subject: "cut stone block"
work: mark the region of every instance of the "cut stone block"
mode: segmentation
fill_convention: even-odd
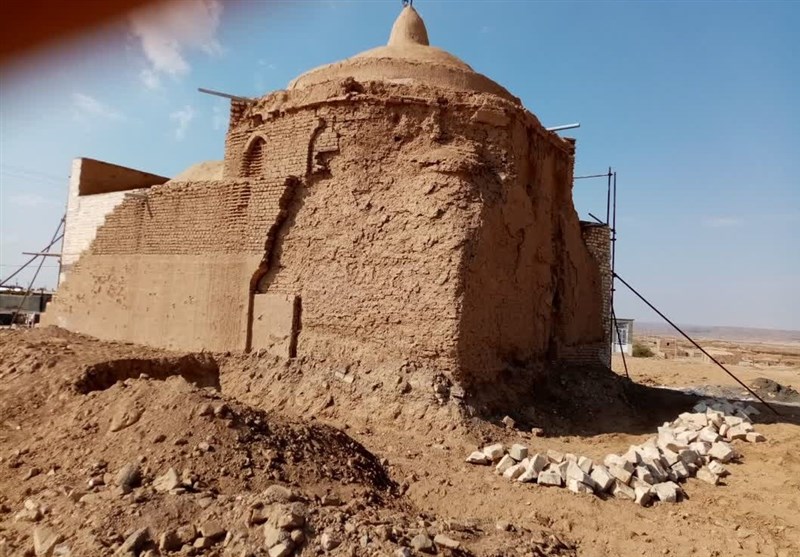
[[[611,488],[611,493],[614,497],[618,498],[623,499],[635,500],[635,490],[627,485],[619,481],[615,481]]]
[[[517,463],[508,455],[504,455],[499,462],[496,467],[496,474],[504,474],[508,469]]]
[[[708,467],[704,467],[697,471],[696,477],[700,480],[713,485],[717,485],[719,482],[719,477],[716,473],[715,475]]]
[[[684,424],[685,423],[688,427],[698,430],[708,425],[708,418],[705,412],[700,412],[696,413],[683,413],[678,416]]]
[[[612,466],[616,466],[621,468],[627,471],[627,472],[632,473],[635,468],[634,464],[615,454],[612,454],[607,456],[604,460],[604,464],[609,468]]]
[[[636,487],[634,490],[635,496],[634,501],[641,506],[646,506],[650,504],[652,500],[653,496],[652,487]]]
[[[727,469],[719,461],[713,460],[707,466],[712,473],[717,475],[721,477],[728,475]]]
[[[491,459],[485,455],[482,451],[474,451],[466,458],[466,462],[471,464],[486,465],[491,464]]]
[[[700,459],[700,455],[695,451],[691,449],[686,449],[679,452],[679,457],[681,461],[688,465],[696,462]]]
[[[730,445],[724,442],[717,442],[719,443],[714,443],[709,451],[709,456],[723,463],[726,463],[732,460],[735,456],[735,452]]]
[[[546,454],[549,460],[554,463],[561,463],[564,459],[564,454],[558,451],[552,450],[548,450]]]
[[[668,468],[667,469],[667,477],[669,481],[678,482],[680,479],[676,472],[670,467]]]
[[[745,440],[748,432],[743,423],[735,426],[731,426],[726,434],[726,438],[730,440]]]
[[[753,443],[766,441],[765,436],[760,433],[754,431],[746,433],[746,441]]]
[[[596,489],[600,492],[605,492],[609,490],[615,482],[615,478],[604,465],[595,465],[590,476],[595,485]]]
[[[535,481],[538,477],[540,472],[546,468],[549,462],[546,456],[538,453],[522,462],[525,463],[525,471],[516,480],[520,482],[530,482]]]
[[[637,452],[640,456],[640,463],[645,461],[649,459],[658,459],[661,455],[654,438],[652,444],[648,443],[644,444],[637,449]]]
[[[508,467],[503,473],[503,477],[511,480],[515,480],[525,472],[526,466],[520,463]]]
[[[717,429],[725,423],[725,417],[723,413],[710,409],[706,413],[706,414],[711,425],[712,425]]]
[[[734,427],[739,425],[743,423],[744,419],[738,416],[729,415],[725,417],[725,423],[727,423],[730,427]]]
[[[719,436],[727,438],[727,434],[730,428],[730,426],[726,423],[722,423],[719,428]]]
[[[548,468],[540,473],[538,477],[538,484],[546,486],[556,486],[560,487],[562,484],[562,479],[561,475],[557,469]]]
[[[661,502],[675,503],[678,499],[680,488],[675,482],[667,482],[659,483],[653,486],[653,490],[658,498]]]
[[[712,443],[708,442],[702,442],[698,441],[690,444],[689,449],[693,450],[700,456],[704,456],[708,455],[708,451],[710,450]]]
[[[661,434],[657,441],[657,445],[661,452],[668,451],[676,453],[683,449],[687,448],[687,445],[681,441],[677,440],[673,435]]]
[[[567,488],[574,493],[578,493],[593,494],[593,489],[589,486],[573,478],[567,479]]]
[[[563,481],[566,481],[567,477],[567,470],[570,463],[571,462],[566,460],[556,465],[555,464],[555,469],[557,469],[562,478]]]
[[[608,468],[609,473],[615,478],[619,481],[624,484],[629,484],[631,480],[632,474],[631,472],[621,467],[613,465]]]
[[[700,442],[712,443],[716,442],[721,439],[719,435],[712,427],[707,427],[700,430],[698,438]]]
[[[666,481],[668,479],[666,469],[661,463],[660,459],[651,459],[647,458],[643,464],[650,472],[653,479],[653,483],[658,483]]]
[[[636,468],[635,473],[635,477],[644,482],[648,484],[653,484],[654,480],[653,476],[650,470],[647,466],[641,465]]]
[[[629,485],[633,488],[641,487],[646,488],[652,487],[652,484],[644,481],[635,476],[633,476]]]
[[[497,462],[503,458],[504,454],[504,449],[503,445],[498,443],[498,444],[489,445],[483,448],[484,455],[488,457],[492,462]]]
[[[627,452],[623,454],[621,458],[634,466],[638,465],[640,462],[640,456],[635,447],[631,446]]]
[[[537,474],[546,468],[549,462],[547,457],[542,454],[538,453],[529,459],[529,464],[528,468],[536,472]]]
[[[519,444],[513,444],[509,450],[509,454],[512,458],[518,462],[528,457],[528,449],[526,446]]]
[[[593,461],[589,457],[582,456],[578,458],[577,464],[587,475],[591,472],[594,465]]]
[[[529,465],[525,470],[517,479],[518,482],[527,483],[534,482],[538,478],[539,472],[535,471]]]
[[[663,449],[662,452],[662,457],[668,466],[672,466],[673,465],[680,460],[679,457],[678,452],[667,449]]]
[[[566,473],[566,479],[568,480],[572,479],[578,481],[582,483],[590,483],[591,481],[590,477],[580,468],[576,462],[569,461],[567,466]]]
[[[688,445],[693,442],[698,438],[698,431],[688,430],[676,434],[676,438],[681,444]]]

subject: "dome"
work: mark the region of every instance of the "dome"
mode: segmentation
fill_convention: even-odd
[[[494,94],[514,102],[519,102],[506,89],[485,76],[476,72],[468,65],[453,55],[441,49],[430,46],[426,26],[416,10],[410,5],[406,5],[394,23],[387,45],[366,51],[346,60],[319,67],[299,76],[289,84],[288,89],[295,90],[350,77],[358,81],[383,81],[408,84],[418,83],[434,87]]]

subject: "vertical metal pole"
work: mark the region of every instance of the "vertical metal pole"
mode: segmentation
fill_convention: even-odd
[[[611,194],[611,178],[612,174],[611,171],[611,167],[609,167],[607,177],[607,201],[606,222],[607,226],[610,221],[610,216]]]
[[[613,172],[610,184],[612,185],[613,193],[611,212],[611,223],[610,227],[611,241],[611,277],[610,294],[613,322],[613,326],[616,330],[618,339],[620,338],[618,325],[616,321],[615,309],[615,265],[616,243],[616,172]],[[626,376],[630,378],[624,353],[620,343],[620,351],[622,355]],[[613,330],[612,335],[613,338]]]
[[[612,224],[611,228],[612,236],[612,260],[611,262],[612,276],[615,269],[615,247],[617,232],[616,218],[617,212],[617,175],[615,171],[613,174],[613,190],[612,213]],[[612,291],[614,290],[612,286]]]

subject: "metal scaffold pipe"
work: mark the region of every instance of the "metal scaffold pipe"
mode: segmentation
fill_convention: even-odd
[[[627,282],[614,271],[613,277],[618,280],[649,307],[712,361],[752,395],[776,415],[781,415],[774,407],[767,402],[737,377],[693,339],[651,303]]]

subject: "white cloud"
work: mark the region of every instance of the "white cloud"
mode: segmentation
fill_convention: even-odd
[[[199,50],[211,55],[221,54],[222,48],[216,37],[223,7],[220,0],[171,0],[167,2],[153,4],[134,13],[130,18],[131,30],[140,42],[149,66],[140,76],[145,86],[150,89],[158,88],[160,82],[159,75],[168,75],[175,78],[187,75],[191,68],[185,56],[186,51]]]
[[[44,206],[49,205],[56,205],[60,202],[37,194],[27,193],[11,195],[9,198],[10,203],[18,206],[27,208]]]
[[[161,88],[161,81],[159,77],[153,70],[149,68],[144,68],[140,73],[140,78],[147,89],[152,90],[157,90]]]
[[[169,116],[170,120],[176,122],[176,127],[174,133],[176,140],[181,141],[185,138],[187,129],[195,117],[195,109],[190,105],[185,105],[182,109],[172,112]]]
[[[120,121],[125,119],[125,116],[120,112],[91,96],[81,93],[73,93],[73,99],[74,115],[77,120],[85,120],[89,118],[112,120]]]
[[[743,219],[736,217],[709,217],[704,219],[703,223],[706,227],[713,228],[722,228],[737,227],[743,224]]]

